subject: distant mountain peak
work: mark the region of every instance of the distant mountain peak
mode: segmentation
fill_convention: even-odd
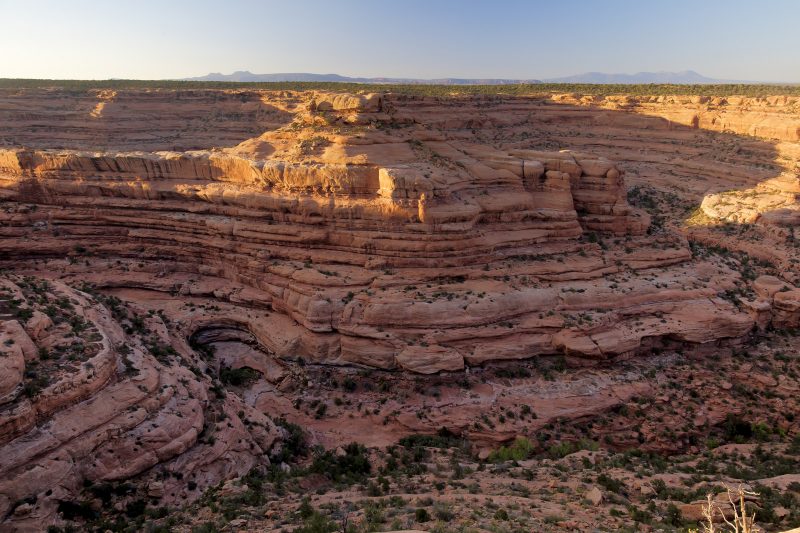
[[[498,85],[529,83],[606,84],[714,84],[737,83],[755,83],[742,80],[728,80],[709,78],[693,70],[688,69],[677,72],[664,71],[648,72],[638,72],[633,74],[617,73],[589,72],[571,76],[541,80],[533,79],[469,78],[444,78],[434,79],[379,77],[350,77],[337,74],[289,73],[255,74],[247,70],[236,71],[230,74],[213,73],[203,76],[183,79],[190,81],[249,82],[336,82],[382,84],[424,84],[469,85],[477,84]]]
[[[183,78],[188,81],[257,82],[339,82],[385,84],[436,84],[459,85],[484,84],[495,85],[525,83],[542,83],[538,80],[528,79],[466,78],[447,78],[433,79],[378,77],[374,78],[356,77],[349,77],[336,74],[292,73],[255,74],[246,70],[244,71],[236,71],[230,74],[212,73],[201,77]]]
[[[546,79],[546,83],[575,83],[598,84],[708,84],[741,83],[743,80],[728,80],[711,78],[704,76],[693,70],[685,70],[677,72],[664,71],[650,72],[638,72],[634,74],[591,72],[565,77]]]

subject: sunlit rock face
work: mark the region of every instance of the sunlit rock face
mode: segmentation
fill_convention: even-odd
[[[98,91],[21,90],[0,92],[0,351],[0,516],[19,530],[46,521],[85,487],[134,479],[171,506],[194,500],[205,489],[281,458],[288,430],[275,421],[292,404],[257,400],[303,386],[295,361],[423,374],[460,371],[485,363],[561,355],[574,365],[594,365],[670,347],[707,352],[739,342],[755,328],[797,327],[800,306],[789,270],[794,256],[781,247],[735,241],[772,268],[758,277],[745,261],[708,253],[723,241],[708,229],[721,221],[768,226],[771,238],[786,240],[793,223],[797,137],[773,116],[782,108],[791,123],[795,100],[759,101],[557,97],[429,97],[388,94],[349,95],[317,92],[120,90]],[[747,199],[750,189],[779,195],[775,202],[728,210],[719,199],[732,193]],[[705,225],[682,226],[699,207]],[[257,391],[244,387],[258,378]]]
[[[100,111],[93,107],[82,122],[73,116],[78,140],[53,127],[63,146],[94,148],[99,141],[80,140],[99,130],[108,146],[117,141],[116,127],[125,141],[102,151],[8,148],[0,154],[8,236],[1,244],[11,265],[22,261],[73,258],[59,274],[103,287],[133,287],[201,294],[278,311],[264,323],[243,325],[280,357],[432,372],[488,361],[558,353],[595,360],[636,352],[644,338],[667,337],[697,342],[740,336],[750,324],[725,302],[713,299],[728,276],[699,283],[694,272],[704,265],[693,261],[683,238],[668,231],[649,236],[650,216],[627,205],[623,166],[585,149],[550,151],[518,138],[565,113],[583,112],[537,99],[442,99],[396,95],[203,91],[190,93],[119,92],[95,94]],[[229,116],[221,111],[219,134],[233,146],[185,151],[132,151],[129,137],[143,110],[165,109],[149,133],[174,132],[176,119],[192,124],[205,112],[202,104],[241,107]],[[592,109],[596,123],[631,122],[630,113]],[[636,271],[657,267],[664,283],[642,284]],[[687,300],[714,324],[683,319]],[[47,91],[6,98],[28,104],[51,97]],[[88,107],[90,95],[81,95],[73,109]],[[280,334],[273,336],[270,321],[281,321]],[[254,137],[244,126],[266,129]],[[620,301],[629,303],[621,317]]]
[[[214,357],[198,343],[198,352],[168,333],[169,318],[123,304],[115,297],[86,292],[61,282],[30,276],[0,276],[0,380],[0,509],[6,529],[39,532],[42,524],[53,523],[63,501],[73,501],[80,491],[91,485],[100,491],[111,491],[123,481],[136,477],[139,484],[159,484],[159,498],[176,505],[193,499],[207,487],[244,474],[256,464],[269,464],[271,454],[279,453],[283,431],[266,414],[244,403],[238,395],[225,393],[213,376],[222,376],[247,363],[252,354],[244,353],[240,361]]]

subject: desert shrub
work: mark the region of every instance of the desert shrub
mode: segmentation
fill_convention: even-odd
[[[772,433],[772,428],[768,425],[762,422],[760,423],[751,423],[751,430],[754,439],[764,442],[769,440]]]
[[[382,488],[378,484],[371,480],[367,486],[366,492],[368,496],[373,497],[378,497],[383,495]]]
[[[219,530],[214,523],[210,522],[206,522],[197,526],[193,526],[191,532],[194,533],[218,533]]]
[[[308,451],[308,447],[303,430],[299,425],[289,422],[283,418],[279,418],[274,422],[286,431],[286,437],[282,440],[281,452],[272,457],[274,463],[288,462],[297,457],[306,455]]]
[[[730,441],[740,443],[744,442],[752,437],[753,433],[751,424],[735,414],[729,413],[726,417],[722,427],[726,441]]]
[[[117,484],[107,483],[101,483],[99,484],[94,484],[88,487],[88,491],[92,494],[93,497],[98,498],[107,506],[112,501],[115,496],[120,497],[135,493],[135,486],[129,483],[121,483]]]
[[[567,456],[580,450],[598,451],[600,445],[596,442],[588,439],[582,439],[576,442],[565,441],[551,446],[548,449],[548,455],[554,458],[562,458]]]
[[[137,499],[130,502],[126,505],[125,514],[130,517],[133,518],[140,516],[145,512],[147,506],[147,502],[143,499]]]
[[[525,437],[519,437],[508,447],[504,446],[492,452],[489,457],[489,461],[493,462],[518,461],[526,459],[533,454],[535,447],[532,441]]]
[[[265,503],[265,496],[264,483],[266,476],[265,472],[256,466],[250,470],[246,475],[241,478],[242,485],[247,487],[247,490],[240,494],[230,498],[230,503],[234,504],[232,507],[231,512],[226,514],[227,519],[233,519],[238,514],[239,510],[242,506],[259,506]]]
[[[248,367],[243,367],[235,369],[224,367],[220,371],[220,381],[225,384],[236,386],[245,386],[257,380],[262,375],[257,371]]]
[[[597,479],[597,483],[604,488],[609,491],[618,494],[624,494],[624,483],[620,480],[611,477],[604,473],[599,475]]]
[[[367,456],[365,447],[357,443],[352,443],[345,446],[343,455],[337,455],[334,451],[328,450],[317,454],[308,470],[309,472],[321,474],[335,482],[349,485],[363,481],[371,471],[371,465]]]
[[[433,508],[433,513],[436,519],[441,521],[446,522],[452,521],[455,517],[455,515],[451,508],[446,504],[441,502],[437,502]]]
[[[369,501],[364,506],[364,518],[368,527],[367,531],[376,531],[379,525],[385,521],[384,509],[385,505],[385,501]]]
[[[516,378],[524,378],[531,377],[531,373],[529,369],[524,366],[518,365],[520,366],[506,366],[495,369],[495,376],[502,378],[507,378],[511,379]]]
[[[671,503],[667,505],[664,515],[664,521],[669,524],[678,527],[682,526],[683,522],[683,518],[680,510],[675,504]]]
[[[300,506],[298,507],[297,514],[303,519],[307,519],[313,515],[315,511],[313,507],[311,506],[309,498],[307,496],[302,499]]]
[[[149,352],[160,362],[165,364],[169,364],[169,357],[178,355],[178,352],[170,345],[161,342],[155,339],[152,339],[146,343]]]
[[[647,523],[651,522],[653,518],[652,514],[648,512],[633,505],[630,505],[628,508],[629,516],[636,522]]]
[[[328,518],[318,512],[314,511],[311,515],[307,517],[299,528],[295,529],[293,533],[333,533],[340,530],[339,526]]]
[[[23,394],[30,398],[34,398],[44,389],[50,384],[50,378],[45,372],[33,369],[26,370],[24,375],[25,379],[23,385]]]
[[[442,448],[449,448],[462,446],[465,442],[464,440],[450,431],[446,428],[440,428],[436,435],[413,434],[400,439],[399,444],[407,448],[421,447]]]
[[[17,318],[22,321],[26,321],[30,319],[33,315],[33,311],[31,309],[27,308],[21,308],[16,311],[16,318]]]
[[[73,520],[78,519],[91,520],[97,518],[97,512],[91,507],[91,503],[87,501],[83,501],[79,503],[68,501],[60,501],[57,508],[57,512],[61,514],[65,520]]]
[[[346,391],[347,392],[353,392],[355,391],[357,387],[357,383],[352,378],[348,376],[342,381],[341,385],[342,389]]]

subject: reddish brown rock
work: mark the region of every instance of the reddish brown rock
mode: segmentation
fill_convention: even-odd
[[[468,391],[454,388],[425,395],[409,387],[401,400],[386,395],[355,415],[344,399],[306,398],[317,365],[344,365],[395,371],[393,375],[465,372],[465,367],[563,354],[564,366],[590,365],[678,348],[695,357],[729,350],[758,327],[796,327],[800,316],[792,249],[796,216],[796,100],[776,99],[701,99],[677,97],[421,97],[397,94],[355,95],[319,92],[122,90],[67,93],[55,90],[0,91],[0,200],[0,282],[0,516],[19,530],[54,521],[58,502],[81,498],[84,485],[135,479],[140,494],[172,506],[195,500],[209,487],[240,493],[230,481],[280,456],[286,431],[273,420],[313,421],[309,444],[344,445],[354,439],[383,448],[408,433],[447,429],[492,449],[519,436],[522,421],[510,417],[489,429],[476,423],[487,409],[516,409],[523,400],[538,415],[524,427],[529,434],[566,417],[588,419],[649,393],[646,382],[583,374],[577,382],[534,380],[505,385],[491,376]],[[654,429],[623,426],[601,429],[621,445],[638,446]],[[686,419],[703,427],[723,422],[726,407],[710,401]],[[749,382],[796,394],[793,382],[761,375]],[[647,450],[674,450],[682,444],[653,438]],[[368,396],[367,388],[351,377],[346,386]],[[763,232],[758,239],[739,236],[751,226]],[[604,504],[594,488],[586,494],[595,506]],[[732,138],[725,130],[761,136]],[[728,380],[718,390],[736,390]],[[771,162],[787,161],[779,172]]]

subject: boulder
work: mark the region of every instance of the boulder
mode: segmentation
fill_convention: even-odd
[[[594,486],[585,493],[585,498],[595,506],[599,506],[603,502],[604,498],[602,493],[598,487]]]

